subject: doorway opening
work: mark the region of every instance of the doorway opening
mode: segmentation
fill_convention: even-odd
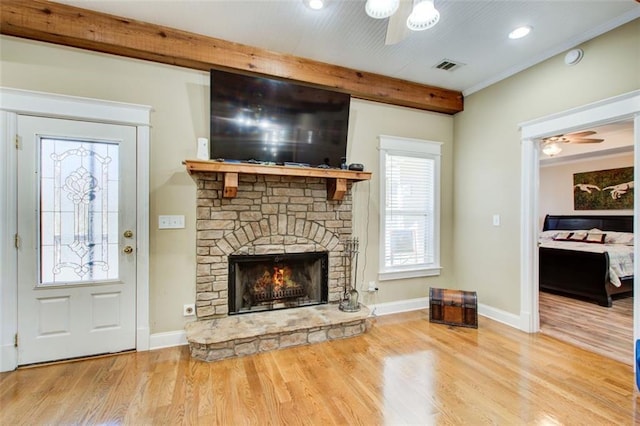
[[[540,332],[539,299],[539,268],[538,241],[540,234],[540,218],[539,192],[540,175],[539,160],[541,155],[540,142],[543,138],[564,133],[576,132],[589,127],[596,127],[628,120],[633,121],[633,146],[636,151],[640,145],[640,90],[629,93],[521,124],[522,144],[522,155],[521,160],[522,175],[521,184],[522,189],[521,268],[521,329],[530,332]],[[633,305],[634,316],[633,323],[633,341],[639,338],[639,319],[636,313],[640,311],[638,298],[634,298]],[[638,250],[633,255],[634,264],[633,268],[634,276],[638,274]],[[634,181],[638,171],[639,161],[638,156],[634,156]],[[634,229],[638,229],[638,216],[634,215]],[[634,199],[634,211],[637,211],[638,201]],[[634,283],[634,288],[637,293],[637,284]],[[632,340],[629,344],[629,348],[633,346]]]
[[[546,156],[544,139],[540,142],[542,150],[539,173],[539,267],[539,304],[540,332],[566,342],[627,364],[633,365],[633,347],[629,342],[633,341],[633,187],[633,168],[634,160],[632,120],[625,120],[601,126],[590,127],[573,134],[588,135],[588,139],[579,139],[560,144],[562,152]],[[628,189],[622,191],[615,191],[623,186]]]

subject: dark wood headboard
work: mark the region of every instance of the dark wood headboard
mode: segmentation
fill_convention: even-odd
[[[547,215],[544,222],[543,231],[550,230],[587,230],[595,228],[606,231],[629,232],[633,232],[633,215],[622,215],[618,216],[606,215]]]

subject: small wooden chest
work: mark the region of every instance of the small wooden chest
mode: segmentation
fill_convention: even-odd
[[[434,288],[430,288],[429,295],[430,302],[429,316],[430,322],[459,326],[476,328],[478,327],[477,306],[477,292]]]

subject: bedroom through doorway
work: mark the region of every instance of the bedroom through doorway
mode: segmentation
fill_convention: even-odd
[[[565,135],[540,140],[538,211],[537,223],[539,232],[538,249],[539,274],[538,299],[539,328],[541,333],[630,365],[634,365],[633,340],[633,303],[634,248],[633,233],[634,211],[634,123],[632,118],[611,123],[580,129]],[[550,223],[555,217],[561,223]]]

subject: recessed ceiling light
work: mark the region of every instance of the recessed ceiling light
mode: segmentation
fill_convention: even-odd
[[[508,37],[511,39],[519,39],[524,37],[528,35],[532,29],[532,27],[530,26],[523,26],[515,29],[509,33]]]
[[[310,8],[314,10],[320,10],[324,8],[326,4],[326,0],[304,0],[304,3]]]

